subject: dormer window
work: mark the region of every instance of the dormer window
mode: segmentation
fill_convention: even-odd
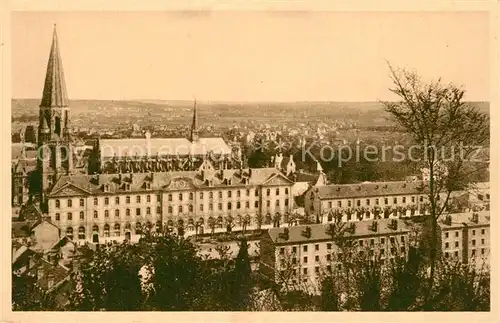
[[[151,183],[147,182],[145,184],[145,189],[149,189],[147,190],[151,189]]]
[[[128,183],[124,183],[124,190],[129,191],[130,191],[130,184]]]
[[[104,192],[109,192],[110,188],[109,189],[109,184],[106,184],[102,187],[104,188]]]

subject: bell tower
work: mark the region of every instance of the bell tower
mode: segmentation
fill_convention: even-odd
[[[39,176],[40,193],[42,193],[42,201],[45,192],[51,188],[57,178],[61,175],[68,174],[73,167],[73,155],[71,147],[69,129],[69,108],[62,62],[60,55],[56,27],[54,24],[53,35],[41,102],[39,108],[37,169]]]

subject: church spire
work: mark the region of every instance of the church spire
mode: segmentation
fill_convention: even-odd
[[[57,34],[56,25],[54,25],[52,42],[49,59],[48,61],[46,74],[41,103],[40,107],[68,107],[68,101],[62,62],[60,55]]]
[[[197,141],[199,137],[198,136],[198,129],[197,110],[197,105],[196,98],[194,102],[193,118],[191,128],[191,138],[190,138],[192,142]]]

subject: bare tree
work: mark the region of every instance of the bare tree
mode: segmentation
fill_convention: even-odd
[[[489,117],[464,101],[465,91],[450,84],[443,84],[440,78],[436,81],[424,84],[416,73],[403,69],[396,69],[389,65],[393,86],[390,90],[401,99],[397,102],[384,102],[385,109],[393,118],[397,125],[405,129],[412,138],[414,145],[418,146],[418,157],[424,167],[428,172],[428,177],[423,185],[424,191],[428,197],[429,207],[430,241],[428,253],[430,262],[429,291],[433,285],[437,257],[440,247],[437,243],[438,233],[438,221],[440,217],[447,208],[451,193],[468,189],[471,182],[472,175],[485,167],[485,163],[479,163],[474,160],[478,152],[479,147],[489,144]],[[415,158],[415,148],[410,157]]]

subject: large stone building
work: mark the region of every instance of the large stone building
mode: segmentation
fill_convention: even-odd
[[[284,222],[292,210],[293,198],[291,190],[293,183],[275,168],[243,169],[227,169],[215,170],[207,160],[198,171],[115,174],[77,175],[60,177],[48,196],[48,214],[51,220],[61,228],[62,232],[76,240],[96,242],[127,239],[135,241],[146,227],[161,230],[168,228],[178,232],[197,233],[212,231],[223,231],[247,229],[277,225],[280,220]]]

